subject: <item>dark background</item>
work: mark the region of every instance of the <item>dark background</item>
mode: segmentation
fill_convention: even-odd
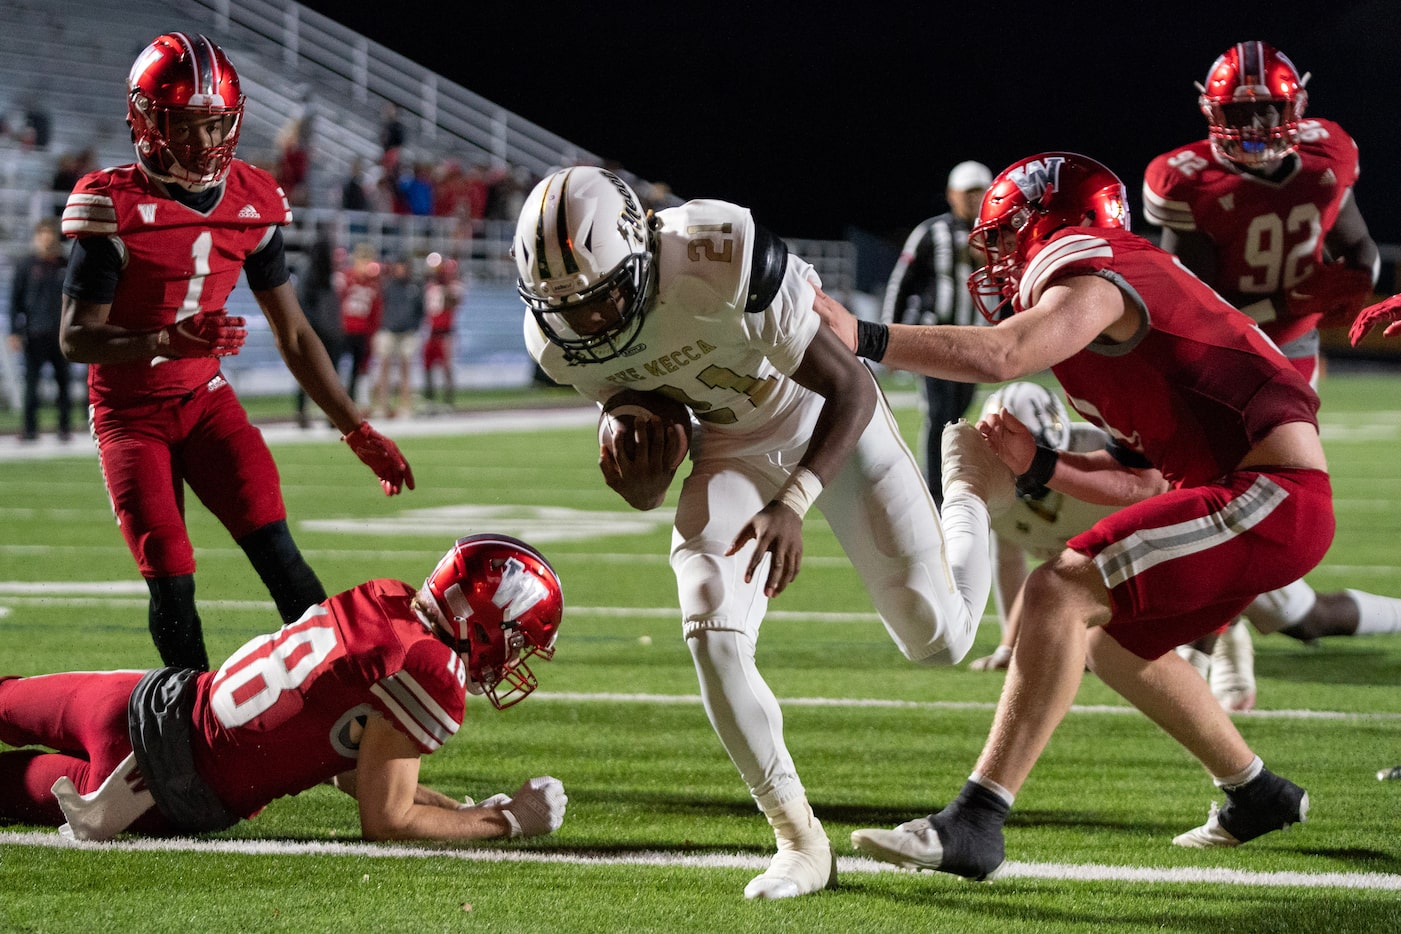
[[[967,157],[988,163],[994,173],[1018,158],[1054,148],[1082,152],[1110,165],[1125,182],[1138,215],[1143,168],[1154,155],[1206,135],[1194,88],[1220,53],[1239,40],[1262,39],[1286,53],[1301,72],[1311,72],[1309,114],[1336,120],[1357,139],[1363,160],[1357,200],[1378,242],[1401,243],[1401,185],[1395,175],[1401,141],[1401,5],[1394,0],[1349,3],[1097,2],[954,4],[853,2],[823,4],[765,3],[578,2],[570,6],[501,0],[485,5],[399,0],[373,8],[317,0],[306,4],[520,115],[687,198],[717,197],[747,205],[762,223],[786,237],[836,238],[856,228],[898,241],[918,220],[944,209],[942,192],[949,167]]]

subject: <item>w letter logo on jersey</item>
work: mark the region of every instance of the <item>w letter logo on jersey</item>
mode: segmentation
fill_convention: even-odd
[[[154,223],[156,215],[157,207],[157,203],[141,203],[137,205],[137,209],[143,221],[148,224]]]
[[[1052,156],[1042,160],[1032,160],[1010,172],[1009,177],[1018,187],[1028,200],[1034,203],[1039,202],[1048,194],[1052,194],[1058,190],[1060,169],[1065,159],[1059,156]]]
[[[502,579],[491,602],[503,609],[503,621],[510,622],[518,618],[540,602],[549,596],[549,590],[543,581],[529,572],[519,560],[512,558],[507,560],[502,572]]]

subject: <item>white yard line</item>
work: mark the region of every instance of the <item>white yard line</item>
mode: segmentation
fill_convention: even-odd
[[[649,866],[705,869],[730,868],[760,871],[769,866],[769,855],[723,854],[685,855],[660,851],[625,853],[533,849],[480,848],[439,848],[343,842],[324,843],[268,840],[127,839],[103,843],[82,843],[67,840],[55,832],[0,832],[0,845],[77,849],[102,852],[181,852],[268,856],[344,856],[365,858],[454,859],[471,862],[562,864],[584,866]],[[1401,875],[1354,873],[1261,872],[1214,868],[1162,868],[1055,863],[1006,862],[998,878],[1027,878],[1072,881],[1100,881],[1134,883],[1215,884],[1273,887],[1334,888],[1401,891]],[[865,857],[838,857],[838,873],[862,874],[906,871]]]

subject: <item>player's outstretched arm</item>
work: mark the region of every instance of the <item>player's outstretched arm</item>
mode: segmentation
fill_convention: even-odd
[[[467,840],[532,836],[553,832],[561,825],[567,800],[559,781],[546,777],[529,780],[510,799],[500,794],[478,805],[443,806],[434,791],[431,800],[422,797],[419,781],[420,751],[409,738],[380,717],[370,717],[362,734],[355,777],[350,783],[357,799],[363,836],[369,840]],[[339,777],[336,784],[344,788],[346,783]]]
[[[273,332],[279,352],[298,383],[341,432],[344,439],[358,457],[374,471],[387,495],[397,494],[404,488],[415,489],[412,469],[394,442],[371,427],[344,388],[322,343],[306,318],[289,280],[274,288],[253,292]]]

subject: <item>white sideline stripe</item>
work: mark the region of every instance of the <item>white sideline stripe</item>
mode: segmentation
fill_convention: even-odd
[[[780,697],[780,703],[785,707],[879,708],[919,710],[995,710],[996,702],[950,701],[908,701],[892,699],[829,698],[811,697]],[[604,702],[611,703],[701,704],[700,695],[670,695],[635,693],[582,693],[537,691],[532,695],[541,701],[558,701],[578,703]],[[1301,720],[1401,720],[1401,713],[1383,712],[1361,713],[1299,709],[1263,710],[1258,708],[1247,712],[1235,712],[1231,716],[1247,718]],[[1139,715],[1138,709],[1125,705],[1072,705],[1069,712],[1084,714]]]
[[[135,598],[67,597],[60,595],[66,590],[85,592],[101,588],[128,589],[127,582],[89,585],[59,583],[39,585],[0,581],[0,598],[19,604],[35,603],[92,606],[145,606],[148,600]],[[883,708],[923,710],[995,710],[995,702],[919,701],[847,698],[780,698],[785,707]],[[701,704],[699,695],[672,695],[629,693],[580,693],[536,691],[534,697],[545,701],[676,704]],[[1368,713],[1298,709],[1257,709],[1232,714],[1236,717],[1264,719],[1307,720],[1401,720],[1401,713],[1375,712]],[[612,618],[672,618],[679,612],[674,608],[574,607],[569,610],[571,616],[600,616]],[[770,610],[767,615],[770,619],[836,623],[878,621],[874,613],[832,613]],[[211,601],[200,604],[209,608],[262,612],[274,609],[271,601]],[[1073,705],[1069,712],[1083,714],[1138,714],[1137,709],[1124,705]],[[132,582],[145,593],[145,583]],[[0,618],[7,614],[6,607],[0,606]]]
[[[190,852],[269,856],[350,856],[360,858],[456,859],[471,862],[557,864],[588,866],[648,866],[708,869],[725,868],[764,870],[771,859],[766,855],[725,854],[683,855],[659,851],[641,851],[629,854],[606,854],[528,850],[423,847],[339,842],[329,843],[262,840],[199,840],[188,838],[132,839],[101,843],[71,841],[54,832],[0,832],[0,845],[130,852]],[[1401,890],[1401,876],[1376,873],[1257,872],[1215,868],[1159,868],[1086,864],[1005,862],[998,878],[1026,878],[1073,881],[1100,881],[1146,883],[1205,883],[1283,887]],[[902,872],[895,866],[863,857],[838,857],[838,873]]]

